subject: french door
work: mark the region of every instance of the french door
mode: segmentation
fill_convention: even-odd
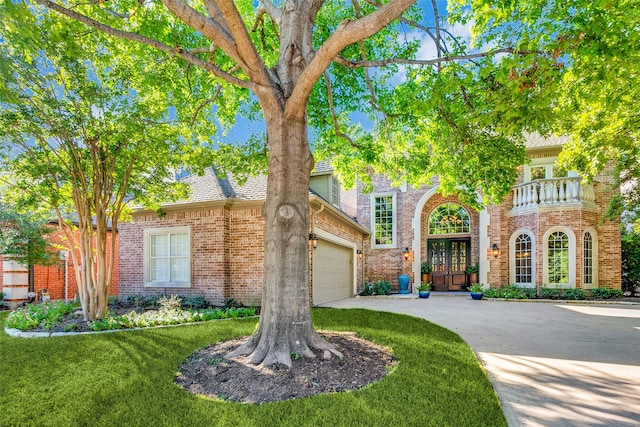
[[[465,271],[470,262],[470,238],[462,239],[428,239],[428,257],[433,267],[431,275],[432,289],[437,291],[456,290],[460,290],[467,285],[467,280]]]

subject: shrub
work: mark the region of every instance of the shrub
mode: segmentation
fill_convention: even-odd
[[[640,234],[628,232],[623,235],[622,244],[622,290],[628,295],[636,295],[636,289],[640,287]]]
[[[172,296],[168,298],[163,296],[164,297],[159,298],[157,302],[159,306],[159,311],[165,313],[181,311],[182,299],[176,295],[172,295]]]
[[[163,295],[150,295],[143,298],[143,305],[144,307],[155,308],[159,307],[161,305],[160,301],[166,297]]]
[[[377,295],[389,295],[391,292],[391,285],[389,281],[384,280],[380,280],[380,281],[374,283],[374,290]]]
[[[126,304],[130,306],[140,306],[140,307],[144,305],[144,297],[141,295],[127,295],[125,299]]]
[[[223,302],[223,308],[227,309],[232,308],[244,307],[243,306],[243,304],[232,297],[228,297],[230,298],[226,298]]]
[[[0,292],[0,300],[1,302],[4,298],[4,293],[2,292]]]
[[[532,288],[520,287],[514,284],[507,284],[509,285],[504,285],[499,288],[495,288],[487,289],[484,292],[485,297],[490,298],[520,299],[529,299],[536,298],[536,289]]]
[[[210,305],[208,301],[204,297],[200,295],[196,295],[192,296],[182,296],[182,307],[187,309],[200,310],[208,308]]]
[[[540,297],[544,299],[560,299],[560,298],[562,294],[562,289],[558,288],[549,288],[545,286],[545,287],[542,288],[540,293]]]
[[[608,299],[617,297],[621,297],[624,293],[620,290],[603,288],[595,288],[591,290],[591,297],[598,299]]]
[[[583,300],[587,297],[586,296],[585,292],[580,288],[568,288],[562,290],[562,299],[573,300]]]
[[[360,293],[361,296],[380,295],[389,295],[391,292],[391,285],[389,281],[384,280],[380,280],[374,283],[366,283],[363,288],[363,289]]]

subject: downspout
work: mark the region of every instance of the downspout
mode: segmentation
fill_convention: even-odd
[[[315,220],[315,215],[320,213],[324,210],[325,206],[324,204],[321,204],[320,209],[316,210],[318,211],[312,209],[311,218],[311,233],[313,234],[315,231],[315,223],[314,218]]]
[[[310,221],[311,221],[311,229],[310,233],[315,235],[315,215],[320,213],[324,210],[325,206],[323,203],[317,211],[312,209]],[[310,286],[311,284],[310,293],[313,288],[313,276],[312,272],[314,268],[314,258],[313,254],[315,248],[313,248],[310,253],[311,253],[310,258]],[[310,300],[312,300],[312,295],[310,295]]]

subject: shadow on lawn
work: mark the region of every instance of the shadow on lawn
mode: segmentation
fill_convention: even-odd
[[[12,338],[0,333],[0,382],[7,387],[0,397],[0,405],[3,409],[2,422],[11,425],[173,425],[259,426],[352,425],[382,426],[395,425],[506,425],[497,397],[472,351],[457,335],[427,321],[408,316],[357,309],[313,309],[313,320],[318,330],[354,331],[361,337],[390,347],[401,361],[397,369],[383,381],[354,392],[339,393],[267,404],[249,405],[210,400],[191,395],[174,384],[175,373],[183,360],[198,349],[211,344],[252,333],[257,319],[218,322],[170,328],[95,335],[30,339]],[[0,313],[0,321],[4,322],[6,315]]]

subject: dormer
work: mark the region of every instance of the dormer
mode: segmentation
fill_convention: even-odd
[[[333,175],[333,171],[328,162],[318,162],[310,178],[310,189],[327,201],[336,207],[340,209],[340,200],[341,186],[337,178]]]

